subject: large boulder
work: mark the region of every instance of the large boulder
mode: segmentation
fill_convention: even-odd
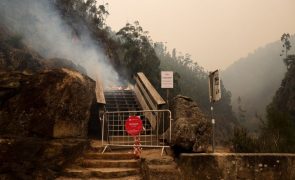
[[[211,133],[211,125],[209,121],[206,117],[201,111],[198,107],[196,102],[194,102],[191,98],[179,95],[173,99],[171,107],[172,111],[173,120],[172,129],[172,137],[171,141],[173,149],[180,152],[177,153],[186,152],[206,152],[208,148],[210,143]]]
[[[60,69],[45,70],[34,74],[29,74],[22,72],[0,72],[0,135],[30,136],[62,138],[63,137],[87,137],[88,122],[90,115],[90,108],[94,98],[95,98],[95,82],[90,78],[75,71],[64,68]]]

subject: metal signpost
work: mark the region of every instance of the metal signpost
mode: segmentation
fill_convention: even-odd
[[[163,88],[167,89],[167,104],[169,110],[169,89],[173,88],[173,71],[161,71],[161,88]]]
[[[211,113],[212,131],[212,151],[215,152],[215,120],[213,117],[213,108],[214,102],[215,102],[221,99],[221,92],[220,83],[219,70],[215,70],[217,71],[209,72],[209,95],[211,106],[210,111],[211,109]]]

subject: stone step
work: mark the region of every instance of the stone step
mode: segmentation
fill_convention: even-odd
[[[109,136],[109,140],[112,141],[134,141],[134,138],[130,136],[126,135],[127,136]],[[139,137],[141,141],[155,141],[153,140],[157,141],[158,139],[156,135],[140,135]]]
[[[66,169],[63,175],[63,177],[72,178],[88,178],[86,179],[95,178],[101,178],[105,179],[116,178],[122,178],[122,177],[138,175],[140,172],[141,171],[137,168],[87,168],[84,169]]]
[[[177,180],[181,179],[181,175],[180,171],[176,168],[178,167],[174,165],[149,165],[149,175],[151,180],[166,179],[173,180]]]
[[[118,178],[108,178],[108,180],[142,180],[144,179],[140,176],[136,175],[131,175],[133,176],[118,177],[120,178],[116,177]],[[81,178],[77,178],[62,176],[55,179],[58,180],[81,180]],[[87,180],[101,180],[106,178],[87,178]]]
[[[82,167],[91,168],[139,168],[140,166],[140,160],[131,159],[131,160],[96,160],[95,160],[86,159],[82,161],[81,164]]]
[[[54,179],[57,180],[81,180],[81,178],[65,177],[67,176],[61,176],[57,178]]]
[[[133,154],[129,153],[105,153],[103,154],[99,153],[89,152],[84,155],[85,160],[86,159],[97,159],[114,160],[125,160],[134,159],[138,159],[138,157]]]
[[[127,141],[123,142],[119,141],[110,141],[110,144],[115,145],[121,146],[123,145],[130,146],[128,147],[133,148],[134,144],[134,141]],[[162,146],[162,143],[160,143],[157,141],[141,141],[141,146]]]
[[[169,157],[169,158],[153,159],[146,160],[146,162],[150,165],[173,165],[174,167],[178,166],[175,164],[175,162],[172,157]]]
[[[137,175],[133,176],[129,176],[118,178],[111,178],[107,180],[119,180],[117,179],[122,180],[143,180],[143,178],[141,176]]]
[[[116,135],[118,136],[110,136],[109,139],[108,139],[111,144],[122,145],[132,145],[134,144],[134,140],[131,136],[125,135],[127,136],[122,136]],[[159,141],[157,137],[154,135],[141,135],[140,140],[141,145],[156,145],[160,146],[165,145],[164,141]],[[148,130],[147,132],[149,132]]]
[[[149,165],[149,169],[154,172],[161,172],[165,171],[165,172],[167,171],[172,172],[176,171],[174,170],[178,168],[177,167],[176,165]]]

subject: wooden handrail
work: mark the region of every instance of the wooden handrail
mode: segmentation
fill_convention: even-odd
[[[104,94],[103,85],[100,79],[98,78],[96,78],[96,87],[95,91],[96,95],[96,99],[97,103],[102,104],[106,104],[106,102]]]
[[[134,90],[138,100],[144,111],[145,110],[157,110],[161,109],[164,104],[167,104],[157,91],[144,74],[145,73],[139,72],[136,76],[135,78],[136,82]],[[153,128],[156,128],[156,123],[157,125],[156,118],[152,114],[150,118],[149,116],[148,118]]]

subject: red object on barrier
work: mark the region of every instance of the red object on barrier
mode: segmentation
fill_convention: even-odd
[[[136,136],[139,135],[143,128],[142,120],[141,120],[139,116],[128,116],[130,117],[126,120],[125,124],[125,128],[128,134],[132,136]]]
[[[142,150],[141,146],[140,139],[138,136],[134,136],[134,142],[135,140],[134,147],[134,154],[138,157],[140,157]]]

